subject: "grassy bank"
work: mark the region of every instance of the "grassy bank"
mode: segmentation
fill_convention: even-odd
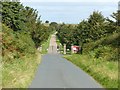
[[[40,53],[37,52],[36,54],[32,55],[26,55],[20,59],[16,60],[13,60],[15,61],[11,64],[3,64],[2,75],[2,87],[5,88],[27,88],[30,84],[33,78],[38,66],[40,63],[41,58]]]
[[[2,56],[0,54],[0,90],[2,89],[2,66],[1,59],[2,61]]]
[[[93,78],[99,82],[103,87],[108,88],[118,88],[118,62],[116,61],[117,62],[113,61],[107,61],[106,59],[106,61],[99,58],[100,59],[96,59],[89,55],[79,55],[73,54],[75,55],[67,56],[67,55],[64,57],[79,67],[92,76],[93,76]]]

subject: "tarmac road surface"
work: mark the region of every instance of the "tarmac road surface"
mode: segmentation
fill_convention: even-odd
[[[48,54],[42,56],[42,61],[40,65],[39,66],[34,79],[33,80],[29,88],[102,88],[102,86],[98,83],[90,76],[82,70],[70,62],[63,58],[62,59],[62,55],[58,54],[57,51],[56,36],[54,35],[53,34],[50,41],[50,45],[48,50]]]

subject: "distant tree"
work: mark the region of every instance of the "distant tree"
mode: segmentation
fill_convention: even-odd
[[[71,25],[61,24],[60,26],[59,24],[59,29],[56,31],[58,31],[57,35],[60,40],[60,41],[63,45],[64,43],[68,46],[66,47],[70,49],[71,44],[76,44],[77,46],[77,41],[76,43],[77,38],[74,37],[74,35],[75,27]]]
[[[79,43],[82,47],[83,43],[89,42],[90,32],[88,25],[88,22],[84,20],[82,22],[81,21],[79,25],[78,25],[74,36],[77,38],[78,45]]]
[[[55,22],[51,22],[50,25],[53,29],[53,30],[57,30],[58,28],[58,24]]]
[[[0,0],[3,2],[10,2],[12,0]]]
[[[46,22],[45,20],[45,23],[49,23],[48,19]]]
[[[12,0],[12,2],[20,2],[20,0]]]
[[[53,26],[57,25],[57,23],[55,22],[51,22],[50,25]]]

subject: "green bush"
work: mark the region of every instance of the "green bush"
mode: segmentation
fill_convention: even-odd
[[[19,51],[21,52],[28,53],[32,53],[30,54],[35,53],[35,45],[30,36],[31,35],[29,35],[25,32],[19,32],[15,34],[17,35],[16,41],[15,44],[17,48],[18,46]]]
[[[94,58],[98,58],[102,60],[116,61],[118,60],[118,49],[116,48],[111,47],[110,45],[106,46],[101,46],[103,45],[100,46],[97,48],[91,51],[89,51],[89,55],[93,57]]]
[[[31,35],[26,34],[28,33],[22,32],[15,32],[11,29],[4,25],[2,25],[3,32],[2,33],[2,38],[3,36],[2,40],[3,46],[2,44],[2,49],[3,61],[8,61],[6,62],[14,60],[16,57],[17,59],[23,56],[28,53],[28,54],[32,54],[35,53],[35,45],[33,41],[30,36]]]

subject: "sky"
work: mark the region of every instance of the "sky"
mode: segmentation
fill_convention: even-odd
[[[77,24],[81,22],[83,20],[89,18],[90,14],[92,14],[93,11],[99,11],[106,17],[110,17],[108,18],[112,19],[110,16],[112,13],[117,11],[118,9],[118,1],[120,0],[28,0],[30,1],[26,0],[21,0],[22,4],[25,6],[29,6],[35,9],[37,9],[39,16],[41,16],[41,19],[44,23],[47,20],[51,22],[63,23],[61,22],[72,24]]]

